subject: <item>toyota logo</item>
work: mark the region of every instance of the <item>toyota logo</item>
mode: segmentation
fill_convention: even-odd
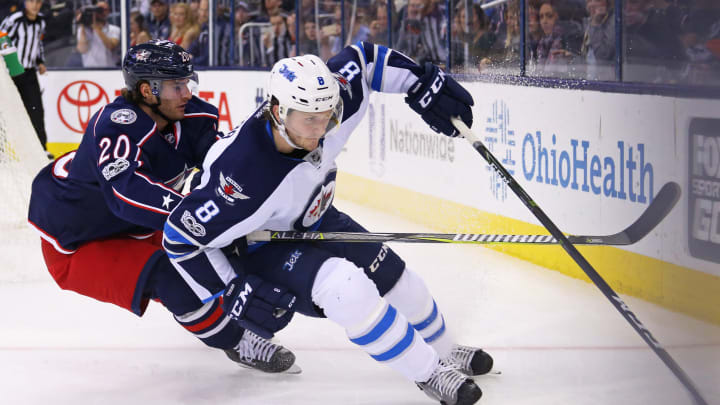
[[[80,80],[72,82],[63,88],[58,97],[57,104],[58,115],[65,126],[72,131],[78,133],[83,134],[93,113],[101,106],[109,102],[109,97],[103,88],[96,83],[85,80]]]

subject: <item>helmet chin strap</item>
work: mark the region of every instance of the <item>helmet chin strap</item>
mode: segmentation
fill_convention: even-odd
[[[172,125],[177,120],[172,120],[159,110],[159,106],[161,105],[162,100],[153,90],[153,95],[155,95],[158,101],[156,104],[150,104],[144,101],[144,97],[143,100],[139,102],[147,106],[156,114],[168,122],[168,125]]]
[[[303,148],[295,144],[289,137],[286,130],[284,123],[281,123],[279,119],[277,119],[270,108],[270,114],[277,129],[281,137],[293,148],[302,150]]]

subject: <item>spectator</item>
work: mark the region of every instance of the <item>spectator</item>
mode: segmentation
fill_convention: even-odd
[[[189,0],[191,1],[185,3],[188,4],[191,13],[193,14],[195,21],[199,21],[199,16],[198,11],[200,7],[200,0]]]
[[[521,42],[519,5],[517,1],[509,1],[507,5],[504,18],[506,25],[506,30],[505,37],[502,43],[502,48],[489,60],[481,60],[480,70],[490,66],[511,71],[507,73],[519,71],[520,63]],[[532,43],[532,31],[530,37]]]
[[[443,17],[435,4],[430,0],[409,0],[403,21],[400,28],[396,49],[402,52],[422,65],[426,62],[431,62],[436,64],[445,65],[447,57],[447,50],[444,46],[444,41],[442,33],[443,23]]]
[[[685,49],[687,63],[682,72],[682,79],[686,82],[694,84],[713,84],[717,85],[720,81],[720,48],[716,47],[720,44],[720,4],[714,0],[699,0],[694,3],[692,8],[682,22],[680,38]]]
[[[680,71],[686,59],[682,44],[679,38],[679,32],[673,29],[674,17],[670,18],[666,10],[656,10],[650,0],[625,0],[624,5],[625,62],[624,71],[625,79],[649,82],[678,82],[680,75]]]
[[[300,55],[310,54],[317,55],[319,54],[319,33],[314,18],[310,16],[306,18],[303,24],[303,30],[301,34],[301,38],[299,46],[300,48]]]
[[[557,10],[552,2],[545,0],[541,5],[539,11],[539,20],[543,35],[538,44],[537,53],[538,73],[553,76],[559,75],[561,76],[568,72],[568,65],[572,62],[573,54],[568,48],[565,31],[559,21]]]
[[[586,0],[588,16],[582,45],[581,52],[586,62],[587,71],[586,78],[593,80],[613,80],[615,76],[614,70],[615,50],[615,28],[612,4],[609,0]]]
[[[528,45],[528,58],[531,63],[535,65],[537,64],[537,49],[539,42],[543,35],[543,31],[540,25],[539,14],[539,4],[532,1],[528,3]]]
[[[233,64],[240,64],[244,66],[264,66],[268,64],[264,61],[265,56],[261,47],[262,34],[260,27],[246,27],[242,32],[241,44],[236,44],[236,50],[234,53],[234,60]],[[238,38],[241,30],[246,23],[257,22],[253,17],[250,11],[248,4],[243,1],[237,1],[235,11],[235,21],[234,26],[235,38]],[[240,60],[240,49],[242,49],[242,60]],[[226,42],[229,44],[229,38]]]
[[[0,25],[0,31],[7,33],[10,40],[17,50],[18,61],[24,66],[24,72],[12,77],[14,83],[23,101],[24,106],[29,116],[38,138],[42,146],[46,151],[48,158],[54,158],[46,149],[47,138],[45,129],[43,104],[37,74],[45,74],[46,70],[44,58],[44,49],[42,41],[46,25],[44,16],[39,13],[43,0],[25,0],[23,10],[14,12],[5,18]]]
[[[198,36],[200,32],[200,28],[195,21],[195,16],[191,11],[190,6],[186,3],[174,3],[170,9],[170,16],[171,26],[169,40],[179,45],[184,49],[188,49]]]
[[[81,54],[82,62],[84,67],[105,67],[118,66],[120,59],[119,49],[120,37],[120,27],[107,23],[107,17],[110,11],[108,4],[104,1],[96,3],[97,11],[92,13],[92,21],[84,21],[82,17],[84,13],[79,13],[77,20],[81,25],[77,31],[77,51]]]
[[[387,46],[392,46],[392,44],[388,43],[388,27],[391,30],[393,43],[397,41],[398,15],[394,2],[390,1],[391,9],[391,13],[390,24],[388,24],[388,20],[387,3],[383,1],[377,1],[373,6],[374,10],[374,14],[369,26],[369,36],[368,41],[379,44],[383,44]]]
[[[258,17],[258,22],[269,22],[269,17],[275,15],[280,14],[283,10],[282,8],[283,0],[260,0],[261,7],[260,14]],[[309,11],[308,9],[304,11]]]
[[[480,6],[481,5],[468,3],[460,2],[456,13],[458,16],[458,22],[461,26],[459,31],[462,41],[457,44],[459,49],[454,50],[455,58],[460,63],[465,60],[464,53],[464,45],[468,43],[468,57],[467,64],[471,66],[478,66],[483,59],[486,63],[491,54],[492,49],[497,39],[495,32],[491,30],[489,19]],[[472,17],[472,21],[466,22],[466,10],[470,10]],[[466,26],[470,31],[465,32]]]
[[[323,26],[322,31],[322,38],[326,40],[329,47],[327,58],[322,58],[326,61],[329,57],[338,53],[346,46],[361,41],[367,41],[370,34],[370,29],[368,25],[368,14],[366,9],[359,6],[355,8],[354,19],[353,16],[353,8],[350,2],[346,2],[344,7],[345,15],[346,39],[344,44],[342,41],[342,8],[341,3],[336,3],[333,12],[333,17],[330,24]]]
[[[130,45],[131,47],[136,45],[140,43],[144,43],[150,40],[150,35],[145,26],[144,17],[137,11],[132,11],[130,17],[130,36],[131,40]]]
[[[278,14],[270,17],[270,22],[272,25],[272,31],[267,33],[263,40],[266,54],[266,66],[272,66],[279,60],[285,58],[290,57],[293,51],[294,45],[288,32],[286,17],[282,14]]]
[[[170,34],[170,23],[168,11],[168,6],[165,0],[151,0],[151,15],[148,24],[148,31],[152,39],[167,39]]]
[[[296,15],[294,12],[289,14],[286,18],[286,22],[288,33],[293,44],[293,48],[291,56],[295,56],[297,53],[297,49],[296,26]]]
[[[200,0],[196,10],[197,22],[200,26],[200,32],[197,38],[186,50],[193,55],[193,61],[196,66],[209,66],[209,0]]]

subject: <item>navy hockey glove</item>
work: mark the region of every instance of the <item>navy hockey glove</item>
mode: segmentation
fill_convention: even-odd
[[[241,326],[252,331],[263,338],[269,339],[273,337],[274,333],[284,328],[290,321],[293,316],[296,297],[285,288],[265,281],[251,274],[244,277],[237,277],[229,283],[223,296],[223,310],[233,319],[238,321]]]
[[[451,77],[446,75],[436,66],[427,61],[424,66],[425,72],[410,89],[405,100],[413,110],[420,114],[422,119],[435,131],[453,137],[458,136],[459,132],[451,123],[451,117],[459,116],[470,129],[473,121],[471,106],[475,104],[469,92],[465,89]]]

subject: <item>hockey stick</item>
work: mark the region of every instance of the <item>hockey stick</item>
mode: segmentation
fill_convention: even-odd
[[[541,209],[486,147],[478,136],[474,133],[458,118],[453,118],[452,123],[471,144],[476,151],[481,154],[488,163],[501,177],[526,206],[558,241],[564,249],[575,261],[589,278],[601,291],[646,343],[665,364],[684,386],[696,404],[701,405],[707,405],[707,403],[693,383],[684,371],[652,335],[650,331],[645,327],[627,305],[597,272],[568,239]]]
[[[418,243],[449,243],[472,244],[559,244],[558,240],[551,235],[522,235],[447,233],[376,233],[354,232],[306,232],[284,231],[255,231],[247,236],[248,242],[284,241],[289,242],[307,241],[348,242],[395,242]],[[642,239],[662,221],[678,201],[681,193],[679,185],[670,181],[662,187],[649,206],[635,222],[622,231],[611,235],[567,235],[569,242],[578,245],[631,245]]]

